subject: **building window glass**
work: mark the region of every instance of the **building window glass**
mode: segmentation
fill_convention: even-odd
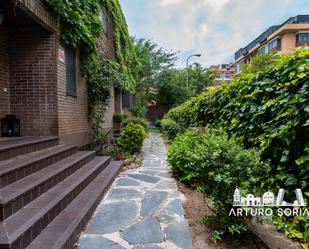
[[[259,47],[258,53],[259,55],[264,54],[266,54],[268,51],[268,46],[266,45],[264,46],[260,48]]]
[[[66,75],[66,91],[68,95],[72,96],[76,96],[76,53],[75,49],[70,47],[66,47],[65,50],[65,55]]]
[[[309,46],[309,33],[299,33],[297,36],[297,44],[295,45],[300,46],[306,45],[304,46]]]
[[[276,39],[272,41],[268,44],[268,50],[271,51],[276,51],[280,50],[281,45],[281,41],[280,39]]]
[[[229,79],[231,76],[231,72],[225,72],[224,75],[224,77]]]

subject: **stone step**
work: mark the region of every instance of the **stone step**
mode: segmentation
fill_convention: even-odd
[[[80,151],[37,172],[28,176],[5,187],[0,190],[0,221],[3,221],[35,199],[47,191],[82,167],[87,163],[91,161],[95,156],[95,152],[91,151]]]
[[[86,225],[108,188],[111,184],[122,168],[122,162],[118,161],[117,162],[113,161],[90,183],[88,187],[83,190],[80,195],[75,198],[43,231],[26,249],[72,249],[80,233]],[[15,247],[19,249],[22,247]]]
[[[98,192],[104,184],[104,179],[99,177],[100,181],[94,180],[98,175],[102,175],[101,173],[104,168],[106,168],[110,161],[110,157],[97,157],[50,190],[32,202],[15,214],[3,222],[0,223],[0,248],[5,248],[24,249],[35,239],[48,224],[52,223],[55,218],[61,217],[62,211],[68,207],[73,205],[75,209],[84,210],[94,194]],[[90,185],[91,191],[84,192],[83,190],[89,189]],[[76,200],[80,200],[82,197],[82,201],[76,202]],[[96,185],[92,186],[95,181]],[[75,214],[70,212],[70,215]]]
[[[22,138],[15,139],[11,139],[3,141],[0,142],[0,161],[8,159],[36,151],[44,149],[49,147],[56,146],[58,143],[58,138],[56,137],[20,137]]]
[[[50,165],[71,155],[77,151],[77,146],[67,145],[58,145],[53,147],[34,152],[24,155],[13,158],[0,162],[0,189],[29,175],[49,166]]]

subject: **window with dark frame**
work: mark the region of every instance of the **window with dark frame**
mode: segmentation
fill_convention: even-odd
[[[65,50],[65,55],[66,75],[66,91],[67,95],[74,96],[76,96],[76,52],[75,48],[70,47],[66,47]]]
[[[281,49],[281,40],[282,39],[278,38],[272,41],[268,44],[268,50],[271,51],[277,51]]]
[[[300,33],[298,34],[297,35],[297,39],[296,44],[297,42],[296,46],[301,46],[306,45],[304,46],[309,46],[309,33]]]

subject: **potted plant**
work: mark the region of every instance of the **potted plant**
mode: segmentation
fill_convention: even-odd
[[[120,131],[122,128],[123,127],[124,115],[120,113],[115,113],[113,116],[113,121],[114,131]]]

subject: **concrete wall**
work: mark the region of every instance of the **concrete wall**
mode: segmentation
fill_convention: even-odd
[[[289,32],[282,35],[281,40],[281,52],[284,53],[288,53],[292,52],[292,51],[296,46],[296,32]]]

